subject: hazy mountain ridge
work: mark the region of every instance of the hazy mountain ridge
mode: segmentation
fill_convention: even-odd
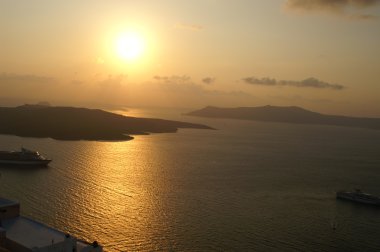
[[[187,113],[186,115],[213,118],[224,118],[235,119],[252,120],[274,122],[281,122],[303,124],[315,124],[330,125],[350,127],[356,127],[374,129],[380,130],[380,118],[369,118],[353,117],[334,115],[327,115],[311,111],[296,106],[286,107],[274,106],[266,105],[268,106],[256,107],[221,108],[217,107],[209,106],[202,109]]]
[[[113,141],[134,139],[127,134],[139,135],[140,134],[176,132],[180,128],[212,129],[204,125],[159,119],[129,117],[116,114],[97,109],[93,109],[69,107],[54,107],[35,105],[24,105],[17,107],[0,107],[0,134],[4,134],[15,135],[23,137],[48,137],[61,140],[109,140]]]

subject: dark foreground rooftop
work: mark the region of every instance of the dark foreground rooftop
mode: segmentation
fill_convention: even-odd
[[[0,198],[0,251],[25,252],[40,252],[55,251],[70,252],[74,251],[81,252],[102,252],[102,247],[95,242],[91,244],[81,241],[71,236],[60,231],[28,218],[19,215],[20,206],[19,203],[4,198]]]

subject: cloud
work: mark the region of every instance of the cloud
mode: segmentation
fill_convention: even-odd
[[[357,11],[364,8],[373,7],[378,4],[380,4],[380,0],[287,0],[285,5],[291,10],[298,10],[312,12],[316,11],[323,12],[327,12],[336,14],[341,15],[345,17],[350,19],[365,20],[377,18],[376,16],[361,13],[357,13]],[[350,13],[350,11],[354,11],[354,13]]]
[[[246,77],[248,78],[243,78],[243,82],[244,81],[248,84],[265,85],[269,86],[273,86],[278,84],[276,80],[276,79],[269,78],[267,77],[259,79],[255,77]]]
[[[149,101],[158,105],[170,107],[174,106],[181,107],[196,107],[205,106],[210,104],[222,106],[233,106],[237,104],[244,105],[248,105],[255,97],[248,93],[242,91],[222,90],[214,89],[212,85],[205,85],[202,83],[195,83],[191,77],[184,75],[175,75],[171,76],[155,76],[152,78],[156,81],[149,83],[150,91],[144,96],[150,96]]]
[[[211,84],[215,82],[215,78],[211,77],[206,77],[202,79],[202,82],[206,84]]]
[[[370,7],[380,3],[380,0],[287,0],[286,5],[290,8],[308,10],[324,10],[343,11],[346,7],[359,8]]]
[[[205,28],[201,25],[197,24],[189,24],[181,23],[177,23],[174,27],[174,28],[184,30],[196,31],[200,31],[204,29]]]
[[[353,20],[364,20],[362,21],[369,20],[378,19],[378,16],[376,16],[368,14],[349,14],[351,15],[346,15],[347,18]]]
[[[288,86],[303,87],[322,88],[322,89],[325,88],[331,89],[340,90],[344,89],[344,86],[337,84],[333,84],[322,81],[312,77],[301,81],[285,81],[283,80],[279,82],[281,86],[282,85]]]
[[[185,83],[191,81],[191,78],[188,76],[184,75],[180,76],[181,75],[164,76],[159,76],[157,75],[153,77],[155,80],[170,83],[178,83],[176,84]]]
[[[174,75],[172,76],[154,76],[153,78],[158,81],[160,82],[160,88],[165,91],[175,92],[190,93],[196,93],[198,94],[210,92],[208,90],[204,89],[204,87],[198,84],[194,83],[190,77],[185,75],[179,76],[181,75]]]
[[[53,78],[44,76],[33,75],[27,74],[15,74],[3,73],[1,74],[0,75],[0,84],[49,84],[54,83],[57,81]]]
[[[184,94],[189,95],[191,94],[196,95],[200,95],[223,96],[228,96],[243,97],[247,98],[248,97],[253,97],[249,94],[241,91],[232,91],[230,92],[211,89],[207,89],[204,85],[197,84],[192,81],[191,77],[184,75],[182,76],[175,75],[171,76],[153,76],[154,79],[160,82],[160,90]]]
[[[345,88],[343,85],[336,84],[332,84],[327,82],[322,81],[312,77],[300,81],[288,80],[277,80],[273,78],[266,77],[264,78],[249,77],[241,79],[245,82],[245,83],[253,85],[275,86],[287,86],[303,88],[311,88],[326,89],[341,90]]]

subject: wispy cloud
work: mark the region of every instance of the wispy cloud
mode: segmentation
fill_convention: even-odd
[[[253,85],[274,86],[288,86],[302,88],[311,88],[326,89],[341,90],[345,88],[343,85],[337,84],[328,83],[315,78],[308,78],[300,81],[290,80],[277,80],[274,78],[264,77],[266,78],[247,77],[242,79],[245,83]]]
[[[178,23],[173,27],[177,29],[178,29],[194,31],[200,31],[204,29],[204,26],[197,24],[190,24],[182,23]]]
[[[161,84],[161,89],[165,91],[181,93],[188,95],[192,94],[199,95],[225,96],[246,97],[253,97],[249,94],[241,91],[233,91],[229,92],[212,89],[209,89],[204,86],[193,82],[192,78],[188,76],[184,75],[180,76],[181,75],[165,76],[156,76],[152,77]]]
[[[216,79],[212,77],[206,77],[202,79],[202,82],[206,84],[210,84],[214,83]]]
[[[365,8],[376,6],[378,4],[380,4],[380,0],[287,0],[285,5],[288,9],[293,10],[303,11],[310,12],[325,12],[332,13],[338,15],[343,16],[350,19],[363,20],[375,19],[377,16],[362,13],[358,12]]]
[[[4,73],[0,74],[0,84],[50,84],[56,82],[54,78],[29,74],[19,74]]]
[[[158,81],[161,81],[167,83],[174,83],[179,84],[184,83],[191,82],[191,78],[188,76],[184,75],[180,76],[182,75],[163,76],[156,75],[152,78]]]
[[[195,93],[199,94],[203,93],[207,93],[210,91],[205,89],[202,85],[197,84],[192,81],[191,77],[185,75],[159,76],[155,75],[157,76],[152,77],[157,81],[159,81],[161,89],[165,91],[176,92],[181,92],[189,94],[191,93]]]
[[[242,79],[244,81],[248,84],[263,85],[271,86],[278,85],[278,83],[276,79],[274,79],[267,77],[261,78],[251,77],[247,77]]]
[[[345,15],[346,18],[353,20],[364,20],[362,21],[371,20],[378,19],[379,17],[374,15],[366,14],[348,14],[350,15]]]

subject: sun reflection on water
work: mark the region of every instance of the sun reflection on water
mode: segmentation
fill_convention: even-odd
[[[80,148],[76,148],[74,159],[78,160],[69,168],[73,173],[69,175],[77,180],[67,190],[75,195],[75,201],[71,200],[71,206],[66,221],[73,220],[79,225],[64,224],[76,230],[77,235],[82,236],[89,240],[96,239],[120,248],[125,248],[129,244],[135,246],[140,244],[146,248],[148,244],[152,244],[152,240],[156,234],[152,233],[158,217],[157,213],[162,211],[160,204],[161,200],[157,194],[158,188],[162,183],[157,168],[160,162],[160,158],[154,145],[150,145],[146,137],[142,136],[132,141],[126,142],[83,142]],[[86,226],[85,230],[80,226]],[[92,233],[87,233],[89,229]]]

